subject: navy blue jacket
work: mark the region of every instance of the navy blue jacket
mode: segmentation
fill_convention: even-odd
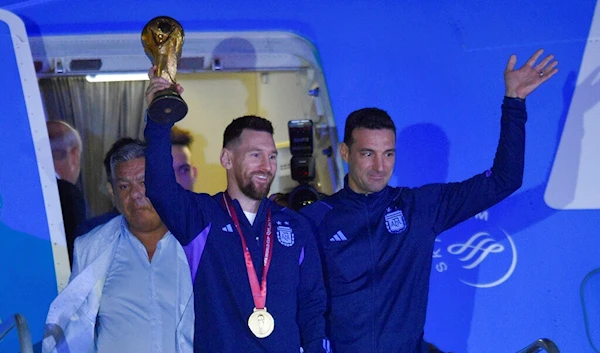
[[[61,179],[57,179],[57,184],[61,205],[61,209],[63,217],[63,221],[70,264],[72,265],[73,259],[73,252],[74,242],[76,235],[76,229],[78,225],[85,221],[86,217],[86,207],[83,194],[77,186],[67,181]]]
[[[308,221],[301,215],[293,211],[279,206],[265,198],[261,203],[253,226],[248,222],[237,200],[232,201],[234,206],[259,279],[262,275],[263,242],[267,208],[271,209],[274,236],[272,258],[267,278],[267,290],[266,307],[275,319],[275,329],[269,337],[261,339],[254,337],[246,322],[253,311],[254,305],[244,258],[241,241],[234,224],[223,204],[223,192],[213,196],[187,191],[177,184],[172,166],[170,134],[171,126],[154,123],[148,119],[145,131],[146,146],[146,194],[171,233],[179,240],[188,256],[194,282],[195,318],[194,352],[238,353],[243,352],[300,352],[301,345],[306,352],[326,352],[325,325],[326,294],[323,281],[322,267],[313,231]]]
[[[526,112],[523,100],[505,98],[502,110],[500,139],[493,166],[490,170],[459,183],[432,184],[417,188],[387,187],[379,192],[366,195],[354,193],[346,184],[342,191],[300,210],[317,224],[318,240],[325,268],[325,278],[329,299],[327,315],[328,333],[334,352],[350,353],[391,352],[415,353],[428,351],[423,336],[433,249],[436,235],[501,201],[521,186],[523,173]]]

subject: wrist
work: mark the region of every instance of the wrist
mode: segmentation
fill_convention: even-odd
[[[516,91],[507,89],[505,93],[505,97],[512,98],[514,98],[524,100],[525,98],[526,97],[521,97]]]
[[[505,99],[513,99],[515,100],[524,102],[525,100],[525,98],[522,98],[517,96],[513,96],[505,95]]]

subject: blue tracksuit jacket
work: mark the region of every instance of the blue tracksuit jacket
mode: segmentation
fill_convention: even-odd
[[[236,353],[257,352],[300,352],[301,345],[307,353],[329,351],[328,343],[325,339],[325,322],[326,296],[320,259],[313,231],[308,221],[298,213],[281,207],[265,198],[260,205],[254,224],[250,225],[237,201],[233,203],[260,282],[262,275],[263,242],[267,207],[271,208],[274,238],[271,264],[268,272],[266,307],[275,319],[275,329],[269,337],[261,339],[255,337],[246,324],[254,307],[240,237],[222,201],[222,193],[213,196],[187,191],[177,184],[172,166],[170,134],[171,125],[160,125],[148,119],[145,131],[146,145],[146,194],[168,228],[184,247],[189,261],[194,283],[195,318],[194,352]]]
[[[522,182],[524,159],[525,122],[527,118],[524,100],[505,98],[502,108],[501,135],[493,166],[490,170],[459,183],[433,184],[417,188],[387,187],[379,192],[366,195],[354,193],[347,185],[339,192],[300,211],[314,221],[318,229],[318,242],[325,268],[325,278],[329,299],[327,315],[328,333],[334,352],[349,353],[393,352],[404,353],[427,352],[423,335],[433,249],[435,238],[440,233],[499,202],[519,188]]]

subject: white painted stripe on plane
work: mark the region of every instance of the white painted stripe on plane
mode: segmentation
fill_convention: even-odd
[[[562,133],[559,145],[545,192],[544,199],[547,205],[555,209],[600,209],[600,164],[597,157],[600,146],[600,118],[600,103],[596,98],[598,89],[597,84],[600,74],[600,11],[600,2],[597,2],[595,10],[571,102]]]

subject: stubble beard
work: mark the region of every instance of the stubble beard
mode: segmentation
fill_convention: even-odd
[[[267,196],[270,190],[271,185],[273,181],[273,177],[271,174],[267,174],[270,179],[269,183],[265,186],[264,190],[260,190],[255,184],[252,180],[252,174],[247,182],[243,182],[243,178],[237,178],[238,185],[242,193],[248,197],[254,200],[260,201]]]

